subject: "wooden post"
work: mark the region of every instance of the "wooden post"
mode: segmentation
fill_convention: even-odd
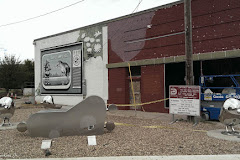
[[[184,13],[185,31],[185,53],[186,57],[185,68],[185,79],[186,85],[194,85],[193,67],[193,62],[192,53],[193,55],[192,46],[192,23],[191,6],[191,0],[184,0]],[[188,116],[188,120],[191,122],[194,122],[195,120],[194,116]]]
[[[185,76],[186,85],[192,85],[194,84],[193,67],[192,50],[192,24],[191,7],[191,0],[184,0],[184,4],[185,28],[185,49],[186,59],[185,68],[186,78]]]
[[[131,71],[130,65],[128,62],[129,72],[131,83],[132,94],[134,102],[135,110],[135,117],[136,115],[136,103],[134,90],[133,85]]]

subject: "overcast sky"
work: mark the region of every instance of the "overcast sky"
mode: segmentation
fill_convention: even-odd
[[[21,59],[19,60],[34,59],[34,51],[33,40],[39,38],[81,27],[103,21],[126,15],[132,13],[141,0],[84,0],[80,3],[56,12],[31,20],[16,24],[4,26],[3,25],[24,20],[51,12],[80,1],[82,0],[0,0],[0,58],[5,54],[15,55]],[[178,0],[142,0],[142,2],[139,6],[136,12],[159,6],[176,1]]]

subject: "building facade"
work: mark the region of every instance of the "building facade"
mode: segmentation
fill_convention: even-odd
[[[185,71],[184,63],[185,59],[184,9],[184,3],[181,1],[176,3],[171,4],[133,16],[125,18],[119,21],[115,21],[108,24],[109,36],[109,64],[107,65],[109,72],[109,101],[112,103],[129,103],[131,96],[129,93],[128,62],[133,66],[137,66],[140,73],[135,81],[140,81],[140,95],[135,96],[140,98],[141,103],[167,98],[169,85],[184,85]],[[240,6],[240,2],[236,0],[192,0],[192,21],[194,73],[195,85],[198,85],[198,77],[202,74],[236,74],[239,70],[234,70],[229,68],[237,68],[238,58],[240,55],[239,49],[240,45],[238,42],[240,39],[240,20],[239,16]],[[143,106],[146,111],[168,112],[168,101],[157,103]],[[123,107],[123,109],[129,109],[129,107]]]
[[[69,105],[73,105],[77,104],[89,95],[97,95],[103,98],[107,103],[108,97],[108,71],[106,67],[108,59],[107,44],[107,27],[103,25],[97,25],[87,27],[50,36],[38,39],[34,41],[35,49],[35,75],[36,101],[40,103],[44,96],[48,95],[52,95],[56,104]]]
[[[130,87],[129,64],[131,67],[133,82],[133,86],[137,103],[143,103],[167,98],[169,85],[184,85],[185,67],[184,68],[185,56],[184,7],[183,0],[173,3],[100,23],[51,36],[38,39],[34,41],[35,47],[35,88],[40,88],[37,93],[40,102],[43,95],[52,94],[56,103],[69,105],[73,105],[79,102],[87,96],[92,95],[97,95],[102,96],[106,103],[123,104],[133,103],[133,98]],[[240,42],[240,4],[239,0],[192,0],[192,16],[194,75],[195,85],[198,85],[198,77],[202,74],[234,74],[239,72]],[[57,78],[60,82],[58,86],[46,83],[45,67],[46,63],[51,61],[53,66],[57,66],[59,62],[64,60],[61,57],[62,52],[67,50],[69,55],[68,61],[70,70],[68,77],[58,68],[57,72],[62,78]],[[149,104],[142,106],[136,106],[140,110],[159,112],[168,112],[168,101]],[[76,54],[80,54],[82,59],[80,69],[74,63]],[[52,56],[59,56],[60,59],[51,60]],[[127,106],[120,109],[133,109],[135,108]],[[74,75],[80,72],[80,78]],[[64,77],[66,82],[61,82]],[[78,89],[73,87],[78,84]],[[53,75],[52,79],[57,79]]]

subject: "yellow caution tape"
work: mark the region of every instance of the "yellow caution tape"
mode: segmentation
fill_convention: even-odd
[[[133,96],[134,102],[134,104],[114,104],[117,106],[135,106],[136,109],[136,106],[140,106],[156,103],[164,101],[169,99],[169,98],[157,100],[143,103],[136,104],[135,100],[135,96],[133,86],[131,72],[131,68],[129,62],[128,64],[130,77],[131,83],[131,88]],[[148,128],[157,128],[170,129],[174,129],[179,130],[178,128],[174,128],[165,126],[142,126],[130,124],[122,123],[115,123],[115,125],[125,126],[129,126]],[[202,130],[191,130],[189,131],[200,132],[206,132],[208,131]],[[109,105],[111,104],[106,104]],[[144,108],[143,109],[144,111]]]
[[[169,99],[169,98],[157,100],[149,102],[142,103],[138,104],[136,104],[134,90],[132,81],[131,70],[130,63],[128,63],[129,72],[131,83],[132,97],[133,95],[134,104],[114,104],[117,106],[134,106],[136,110],[136,106],[141,106],[149,104],[161,102]],[[145,109],[143,108],[142,108],[143,110]],[[109,105],[111,104],[106,104]]]
[[[157,128],[170,129],[177,129],[175,128],[163,126],[141,126],[144,128]]]
[[[191,131],[198,132],[207,132],[209,131],[203,130],[193,130]]]
[[[149,104],[161,102],[169,99],[170,98],[166,98],[166,99],[157,100],[149,102],[142,103],[136,104],[114,104],[117,106],[140,106]],[[106,104],[109,105],[111,104]]]
[[[131,71],[130,64],[128,63],[129,68],[129,72],[131,84],[132,94],[134,102],[133,107],[134,105],[136,110],[136,105],[135,96],[133,84],[132,80]]]
[[[161,102],[169,99],[170,98],[165,98],[167,99],[163,99],[149,102],[141,103],[141,105],[145,105],[155,103]]]
[[[116,123],[114,122],[115,125],[126,126],[135,126],[137,125],[123,123]]]
[[[156,128],[169,129],[180,130],[180,129],[172,127],[162,126],[141,126],[132,124],[122,123],[114,123],[115,125],[124,126],[139,127],[147,128],[156,129]],[[189,129],[189,131],[198,132],[208,132],[205,130],[193,130]]]

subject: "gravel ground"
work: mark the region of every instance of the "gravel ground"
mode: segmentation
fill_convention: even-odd
[[[144,119],[133,117],[127,117],[108,114],[107,119],[109,121],[117,122],[116,128],[111,132],[105,131],[105,134],[97,136],[97,146],[88,146],[86,136],[77,136],[61,137],[53,140],[52,145],[50,150],[52,154],[48,157],[52,158],[87,157],[120,156],[131,156],[164,155],[206,155],[229,154],[240,154],[240,143],[238,142],[227,141],[208,137],[206,131],[217,129],[223,129],[223,126],[217,122],[206,123],[200,122],[197,126],[193,128],[191,123],[184,121],[178,122],[170,125],[169,122],[162,121],[159,119]],[[41,141],[47,138],[33,138],[28,135],[28,133],[21,133],[14,129],[15,130],[10,130],[0,131],[0,158],[44,158],[45,156],[41,149]],[[21,107],[20,109],[16,109],[14,116],[9,120],[13,123],[15,122],[26,121],[29,115],[43,109],[42,107]],[[154,127],[142,127],[144,126],[156,126]]]

